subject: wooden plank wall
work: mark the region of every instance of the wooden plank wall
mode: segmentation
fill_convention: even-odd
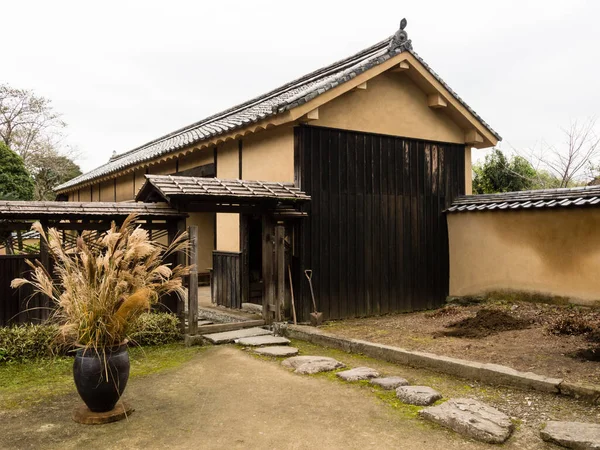
[[[213,251],[213,274],[212,278],[213,288],[212,286],[216,304],[230,308],[241,309],[242,295],[241,291],[242,287],[241,270],[241,253],[235,252]]]
[[[311,268],[318,308],[329,320],[432,308],[443,303],[448,292],[449,272],[447,227],[443,211],[457,195],[464,194],[464,145],[430,142],[404,138],[306,126],[295,129],[295,160],[297,185],[313,197],[307,209],[311,215],[300,224],[297,244],[300,251],[300,272]],[[302,320],[308,320],[311,300],[306,278],[297,286],[298,310]]]
[[[32,291],[31,286],[25,285],[18,289],[11,288],[10,284],[13,279],[19,277],[28,276],[31,269],[26,263],[26,259],[34,259],[39,258],[39,255],[2,255],[0,258],[0,326],[7,326],[12,324],[27,323],[29,322],[38,323],[47,317],[49,313],[47,309],[40,309],[43,305],[41,297],[38,295],[30,298]]]

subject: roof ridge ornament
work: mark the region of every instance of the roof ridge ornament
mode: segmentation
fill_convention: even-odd
[[[400,23],[400,27],[392,37],[389,44],[388,49],[389,53],[400,53],[406,50],[412,50],[412,41],[408,39],[408,36],[405,30],[404,30],[407,24],[406,18],[403,18]]]

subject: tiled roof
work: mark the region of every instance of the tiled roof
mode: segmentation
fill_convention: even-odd
[[[600,206],[600,186],[586,186],[586,187],[540,190],[464,196],[457,198],[446,211],[452,213],[478,211],[511,210],[526,209],[534,210],[548,208],[585,207]]]
[[[62,219],[68,217],[122,216],[126,216],[133,213],[137,214],[142,217],[181,217],[186,215],[164,203],[156,203],[150,204],[127,202],[112,203],[104,202],[64,202],[42,201],[0,201],[0,219],[32,218],[37,219],[43,217]]]
[[[56,187],[56,191],[64,190],[100,177],[106,176],[208,139],[292,109],[309,101],[329,90],[354,78],[358,75],[390,59],[403,51],[408,51],[468,110],[500,141],[500,136],[453,91],[410,46],[394,49],[390,45],[391,37],[380,42],[356,54],[306,75],[265,94],[166,135],[132,150],[112,157],[109,162]]]
[[[311,200],[309,196],[291,183],[239,180],[229,180],[214,178],[202,178],[165,175],[146,175],[147,182],[137,195],[137,201],[145,201],[152,195],[153,191],[158,193],[160,197],[169,201],[177,197],[194,197],[248,200],[272,199],[291,202]]]

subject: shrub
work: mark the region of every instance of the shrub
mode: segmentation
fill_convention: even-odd
[[[59,341],[60,334],[58,325],[39,325],[27,324],[8,327],[0,327],[0,363],[12,361],[19,361],[30,360],[60,354],[65,354],[69,347]],[[179,322],[176,315],[168,313],[142,313],[132,324],[132,331],[129,337],[133,345],[145,346],[166,344],[180,339]]]
[[[552,321],[548,327],[548,331],[553,334],[560,335],[579,335],[591,332],[593,329],[592,323],[586,318],[580,315],[570,315],[568,316],[561,316]]]
[[[51,325],[38,325],[29,324],[9,327],[0,327],[0,362],[17,361],[40,358],[46,356],[58,353],[60,348],[56,340],[58,333],[58,327]]]
[[[142,313],[134,322],[129,337],[133,344],[141,346],[154,345],[162,345],[172,342],[181,338],[181,334],[179,328],[179,321],[176,315],[169,313]]]

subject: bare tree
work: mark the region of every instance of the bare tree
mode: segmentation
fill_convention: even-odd
[[[65,123],[59,114],[53,108],[50,100],[37,95],[32,91],[13,88],[6,84],[0,84],[0,142],[4,142],[9,148],[21,156],[27,169],[34,179],[35,185],[35,200],[53,199],[53,187],[81,173],[78,166],[72,161],[78,157],[78,152],[74,149],[63,145]]]
[[[540,177],[538,181],[541,185],[550,184],[546,187],[568,187],[584,182],[586,178],[590,178],[593,170],[597,167],[597,163],[600,156],[600,137],[595,133],[596,119],[591,117],[582,125],[575,121],[566,129],[562,129],[565,139],[563,145],[559,146],[550,145],[544,142],[539,146],[539,150],[532,150],[529,155],[524,155],[530,162]]]

